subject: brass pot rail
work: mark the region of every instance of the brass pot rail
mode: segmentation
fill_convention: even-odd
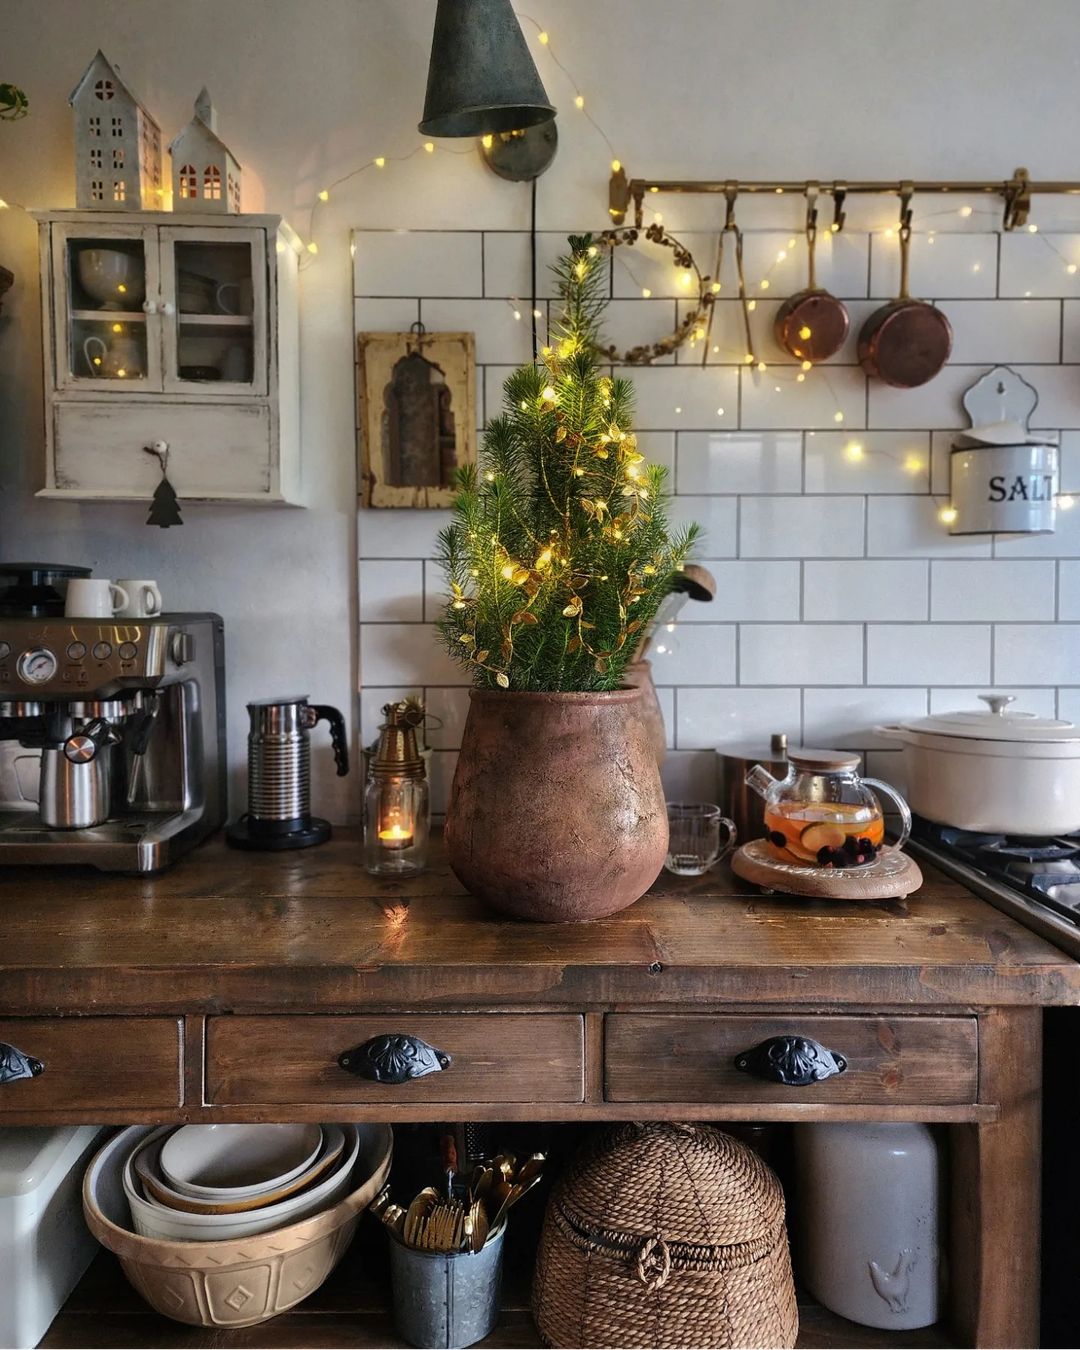
[[[612,172],[609,185],[609,212],[615,223],[622,224],[633,201],[637,228],[643,225],[645,193],[724,194],[787,193],[803,195],[813,187],[832,196],[834,206],[832,228],[835,233],[843,228],[845,216],[843,208],[846,196],[857,194],[901,194],[907,189],[915,192],[964,195],[993,194],[1003,198],[1003,230],[1010,231],[1027,223],[1032,194],[1080,194],[1080,181],[1032,181],[1026,168],[1017,168],[1009,180],[944,180],[913,182],[873,180],[819,182],[815,180],[767,181],[721,180],[716,181],[628,179],[622,166]]]

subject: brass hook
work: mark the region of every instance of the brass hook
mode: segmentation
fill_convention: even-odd
[[[835,181],[832,188],[832,192],[834,212],[831,229],[834,234],[842,231],[846,220],[846,214],[843,207],[847,194],[847,182]]]
[[[808,236],[816,235],[818,215],[817,198],[820,191],[820,184],[816,181],[807,181],[805,188],[805,194],[807,206],[806,213],[806,231]]]
[[[900,216],[899,223],[901,234],[906,233],[910,237],[912,216],[911,202],[914,194],[914,183],[906,180],[900,182],[898,186],[898,193],[900,200]]]
[[[1014,172],[1013,177],[1005,187],[1004,196],[1003,230],[1009,232],[1027,223],[1031,205],[1030,180],[1027,169],[1019,166]]]
[[[729,180],[725,184],[724,192],[726,204],[724,231],[727,232],[736,230],[735,207],[739,189],[737,181]]]

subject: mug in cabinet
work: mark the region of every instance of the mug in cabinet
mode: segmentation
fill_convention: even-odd
[[[117,584],[119,588],[125,591],[128,598],[126,603],[117,612],[120,617],[141,618],[155,617],[161,613],[163,604],[161,593],[156,581],[148,579],[120,579]]]
[[[84,339],[83,350],[90,373],[94,376],[115,379],[133,379],[142,378],[144,374],[142,351],[135,337],[117,336],[109,343],[94,334]]]
[[[65,615],[69,617],[90,618],[111,618],[122,612],[129,603],[130,597],[125,588],[107,579],[89,578],[73,578],[68,585],[65,603]]]
[[[229,282],[222,283],[216,287],[215,298],[218,310],[225,315],[251,315],[253,311],[253,286],[250,278],[246,278],[239,283]]]

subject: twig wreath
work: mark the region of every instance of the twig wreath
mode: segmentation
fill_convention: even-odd
[[[643,230],[633,227],[606,230],[599,236],[599,244],[612,250],[621,245],[634,246],[641,238],[672,250],[674,265],[693,274],[697,281],[697,297],[694,307],[685,317],[673,333],[651,344],[642,344],[621,353],[615,344],[596,348],[606,359],[621,364],[648,364],[675,351],[700,329],[700,337],[706,336],[712,306],[721,286],[709,276],[702,274],[689,250],[677,239],[667,233],[660,223],[653,223]]]

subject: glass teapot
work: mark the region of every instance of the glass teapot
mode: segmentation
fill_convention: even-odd
[[[769,850],[778,861],[808,866],[843,867],[871,863],[884,844],[884,812],[872,788],[893,802],[901,820],[901,833],[894,847],[901,848],[910,834],[911,812],[905,800],[886,783],[858,775],[859,757],[838,752],[802,749],[790,751],[787,776],[780,781],[759,764],[747,772],[745,783],[765,800],[764,818]]]

